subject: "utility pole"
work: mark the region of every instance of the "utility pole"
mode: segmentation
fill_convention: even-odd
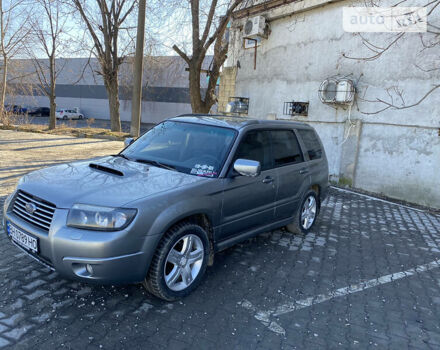
[[[136,137],[140,136],[141,108],[142,86],[143,64],[144,56],[143,58],[144,44],[145,28],[146,6],[146,0],[139,0],[138,21],[137,29],[136,50],[134,66],[133,93],[132,100],[132,104],[131,127],[130,132],[131,136]]]

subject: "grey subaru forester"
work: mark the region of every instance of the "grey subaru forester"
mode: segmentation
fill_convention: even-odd
[[[40,262],[64,276],[86,282],[111,283],[142,283],[153,295],[166,300],[175,300],[188,294],[200,284],[208,264],[213,263],[215,253],[260,233],[286,226],[289,231],[306,234],[315,222],[322,202],[328,191],[328,165],[322,143],[313,128],[303,123],[249,119],[240,117],[184,115],[160,123],[116,155],[59,165],[32,172],[21,178],[16,189],[7,199],[4,206],[3,224],[12,243]]]

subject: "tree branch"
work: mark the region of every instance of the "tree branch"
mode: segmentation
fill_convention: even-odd
[[[172,46],[172,47],[175,52],[176,50],[176,54],[177,52],[181,58],[182,57],[189,65],[191,62],[191,61],[189,57],[175,45]]]

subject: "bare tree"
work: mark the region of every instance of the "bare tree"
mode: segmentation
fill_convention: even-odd
[[[56,57],[60,50],[63,44],[62,36],[64,33],[67,17],[61,1],[45,0],[36,0],[38,7],[38,14],[32,22],[33,32],[37,44],[29,53],[32,55],[37,77],[42,91],[49,99],[50,103],[50,108],[49,129],[54,129],[56,126],[56,80],[59,73],[63,67],[56,67]],[[40,53],[48,59],[40,59]]]
[[[24,46],[30,32],[30,27],[28,25],[30,17],[29,4],[24,0],[19,0],[13,2],[9,1],[4,4],[3,0],[0,0],[0,51],[3,62],[0,93],[0,117],[4,112],[4,106],[6,94],[8,69],[10,60],[20,52]]]
[[[85,24],[93,42],[93,51],[99,62],[101,68],[98,73],[102,75],[109,99],[109,104],[111,128],[112,131],[121,131],[119,92],[119,84],[118,75],[120,66],[123,62],[127,54],[128,45],[121,49],[119,46],[121,31],[127,31],[134,28],[123,25],[126,21],[137,5],[137,0],[96,0],[92,6],[92,1],[80,0],[73,0],[73,4],[80,14]]]
[[[220,73],[220,69],[226,59],[226,55],[228,50],[228,42],[224,38],[225,32],[233,12],[244,0],[235,0],[228,6],[222,17],[218,15],[220,9],[224,8],[224,4],[219,4],[218,0],[214,0],[208,1],[207,12],[200,9],[200,0],[189,0],[190,4],[192,35],[192,53],[189,55],[182,50],[175,44],[172,48],[185,60],[189,67],[189,84],[191,105],[194,113],[208,113],[217,100],[215,92],[217,81]],[[207,89],[203,97],[200,82],[202,70],[202,65],[206,56],[210,49],[213,49],[213,57],[208,70],[209,80]],[[204,27],[201,31],[200,22],[204,23]]]

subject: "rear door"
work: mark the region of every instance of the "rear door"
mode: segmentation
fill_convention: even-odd
[[[312,185],[317,184],[320,186],[320,191],[326,191],[328,186],[328,165],[323,146],[319,139],[317,133],[312,129],[298,129],[297,133],[299,137],[302,141],[304,151],[310,175],[310,180]]]
[[[271,130],[273,157],[274,166],[277,171],[278,181],[278,190],[276,196],[276,201],[275,218],[279,220],[292,217],[301,203],[302,196],[306,188],[310,185],[309,176],[309,170],[307,165],[304,161],[304,157],[294,130],[290,129]]]
[[[234,161],[239,158],[259,161],[261,165],[261,174],[256,177],[251,177],[236,175],[225,179],[224,200],[222,214],[222,219],[221,240],[233,235],[247,231],[254,228],[270,224],[274,221],[275,203],[275,199],[277,187],[277,172],[273,167],[271,154],[270,137],[270,131],[266,130],[253,130],[245,134],[240,143],[234,156]]]

